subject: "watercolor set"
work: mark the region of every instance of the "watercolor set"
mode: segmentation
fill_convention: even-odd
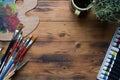
[[[21,68],[28,62],[27,60],[25,63],[22,63],[23,58],[26,53],[30,47],[36,39],[38,37],[32,36],[31,36],[27,38],[23,37],[22,33],[23,34],[22,30],[23,26],[22,24],[19,24],[16,29],[13,36],[12,40],[10,42],[8,47],[6,51],[4,49],[0,49],[1,50],[0,63],[0,80],[7,80],[11,79],[12,76]],[[2,51],[3,50],[5,51]]]
[[[120,80],[120,27],[118,28],[117,28],[112,40],[108,49],[106,55],[104,59],[101,67],[97,77],[98,80]]]

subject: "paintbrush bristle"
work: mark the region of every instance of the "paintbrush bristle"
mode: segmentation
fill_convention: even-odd
[[[4,50],[2,49],[4,48],[0,48],[0,51]]]
[[[23,32],[23,31],[21,31],[20,33],[22,36]]]
[[[22,30],[23,26],[24,28],[23,24],[18,24],[17,29]]]
[[[33,41],[33,42],[38,38],[34,36],[30,39]]]
[[[5,54],[6,52],[6,50],[4,48],[2,51],[2,54]]]
[[[33,36],[34,35],[30,35],[29,38],[31,39]]]

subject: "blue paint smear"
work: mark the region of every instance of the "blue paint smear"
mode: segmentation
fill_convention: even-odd
[[[5,5],[9,3],[14,3],[14,0],[4,0],[3,3]]]
[[[7,30],[4,24],[5,22],[3,16],[0,16],[0,32],[5,33],[7,32]]]
[[[2,16],[0,16],[0,29],[1,31],[4,27],[4,23],[3,25],[4,20]]]

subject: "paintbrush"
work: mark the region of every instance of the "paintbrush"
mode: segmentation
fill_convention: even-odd
[[[21,31],[23,27],[23,25],[21,24],[19,24],[16,29],[14,33],[10,43],[6,52],[7,53],[8,53],[10,49],[13,45],[15,41],[17,38],[17,37]]]
[[[5,69],[9,62],[10,62],[11,58],[13,58],[13,57],[15,54],[15,52],[16,54],[18,49],[16,48],[12,56],[10,56],[8,61],[7,62],[3,62],[5,65],[4,66],[2,65],[3,70],[2,68],[1,72],[2,70],[1,75],[2,73]]]
[[[19,36],[16,42],[17,42],[17,46],[15,43],[15,46],[11,49],[14,49],[18,48],[18,51],[16,56],[17,56],[20,49],[19,47],[20,43],[22,39],[21,37],[22,37],[20,34]],[[7,63],[10,63],[8,62],[7,61],[6,59],[9,59],[7,58],[5,59],[6,61],[4,61],[4,66],[1,67],[4,67],[6,62]],[[26,45],[30,39],[27,39],[25,43]],[[11,56],[13,53],[12,51]],[[19,42],[19,45],[18,44]],[[13,50],[13,51],[14,51],[15,50]],[[15,60],[15,62],[16,62],[16,61]]]
[[[23,57],[32,44],[33,44],[34,41],[36,40],[37,37],[32,37],[31,39],[29,38],[26,40],[26,42],[25,42],[26,45],[25,46],[27,47],[24,47],[24,48],[19,58],[19,60]],[[29,42],[29,43],[28,43]],[[28,44],[27,43],[28,43]]]
[[[0,65],[2,62],[2,58],[3,58],[5,54],[5,50],[3,49],[4,48],[0,49],[1,50],[0,59]]]
[[[12,64],[12,65],[6,74],[5,78],[14,68],[15,66],[15,64]]]
[[[15,67],[14,68],[11,72],[11,67],[14,67],[12,66],[13,64],[17,64],[17,62],[21,61],[21,60],[27,51],[33,43],[37,38],[38,37],[31,36],[33,37],[29,38],[25,41],[23,41],[20,47],[24,48],[22,49],[18,48],[17,52],[15,52],[14,53],[9,60],[6,65],[5,68],[0,77],[0,80],[4,80],[2,79],[7,80],[9,80],[11,77],[12,76],[17,72],[15,71],[18,71],[21,67],[25,65],[26,64],[24,64],[20,66],[19,65],[19,64],[17,65],[20,67]],[[23,50],[19,53],[22,55],[19,56],[19,60],[15,63],[13,62],[15,62],[15,58],[18,56],[19,50]],[[16,47],[15,50],[16,51]],[[25,46],[22,46],[23,45]],[[26,61],[26,63],[27,63],[27,62]]]
[[[2,58],[3,54],[3,48],[0,48],[0,60]]]
[[[11,49],[4,59],[4,60],[1,66],[0,71],[0,73],[7,62],[9,56],[12,55],[13,51],[14,53],[15,48],[17,48],[17,47],[21,41],[22,39],[22,33],[21,31],[18,35],[17,39],[14,44],[13,48],[11,48]]]
[[[29,61],[28,59],[27,61],[22,64],[20,62],[18,67],[17,67],[6,76],[4,80],[8,80],[18,71],[26,65]]]
[[[3,49],[5,48],[0,48],[0,53]]]
[[[11,54],[14,52],[15,48],[19,46],[23,38],[22,37],[22,33],[24,32],[20,32],[20,34],[19,34],[17,39],[14,44],[11,51]]]
[[[13,45],[17,37],[21,30],[22,30],[23,26],[24,25],[20,24],[17,26],[17,28],[14,33],[9,45],[6,52],[4,56],[2,57],[0,67],[3,62],[5,58],[5,57],[9,55],[9,52]]]
[[[22,58],[30,47],[37,38],[37,37],[32,36],[32,37],[28,44],[26,45],[25,46],[23,50],[18,58],[18,60],[22,59]]]
[[[1,75],[0,79],[3,79],[7,72],[8,72],[9,68],[13,63],[14,60],[15,62],[15,59],[18,54],[18,53],[14,55],[16,55],[15,58],[13,53],[13,55],[10,59],[7,64],[5,68],[3,73],[1,73]],[[24,45],[28,44],[29,41],[32,43],[30,40],[30,38],[28,38],[24,44],[26,44]],[[11,60],[12,57],[14,59]],[[32,39],[33,41],[33,38]],[[30,44],[29,43],[29,45],[30,45]],[[16,48],[15,49],[16,51]],[[18,50],[19,52],[19,49]]]
[[[18,55],[16,58],[16,62],[17,61],[21,60],[19,58],[22,52],[27,45],[30,41],[32,37],[31,35],[30,37],[25,40],[25,41],[21,46],[19,50]]]
[[[1,73],[0,80],[4,80],[3,79],[11,67],[14,63],[14,61],[17,55],[18,49],[16,48],[12,56],[9,60],[5,67],[3,72]]]

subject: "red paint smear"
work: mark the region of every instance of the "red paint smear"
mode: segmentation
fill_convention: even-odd
[[[16,28],[20,21],[18,20],[20,19],[18,19],[16,14],[12,13],[12,8],[7,4],[8,5],[4,6],[2,12],[4,13],[2,13],[4,20],[5,25],[4,25],[8,30],[10,32],[14,32]]]
[[[10,15],[9,16],[5,18],[5,21],[7,26],[6,27],[8,28],[9,32],[14,32],[16,28],[20,21],[19,20],[16,15],[12,14]]]

